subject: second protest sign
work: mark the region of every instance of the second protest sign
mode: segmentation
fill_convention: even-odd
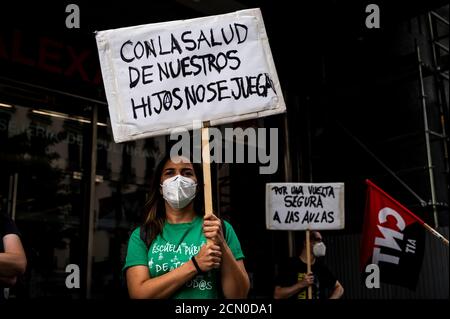
[[[268,183],[266,186],[266,225],[267,229],[276,230],[320,230],[343,229],[345,225],[344,202],[344,183]]]

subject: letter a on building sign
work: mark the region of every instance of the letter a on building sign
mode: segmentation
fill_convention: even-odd
[[[378,264],[380,271],[380,281],[387,283],[398,285],[414,290],[417,284],[422,263],[424,250],[425,230],[423,221],[369,180],[367,180],[367,190],[366,209],[364,222],[360,265],[363,272],[367,264]]]
[[[109,110],[114,140],[120,142],[159,135],[170,134],[173,129],[193,129],[194,121],[209,122],[211,126],[284,113],[286,109],[260,9],[249,9],[226,14],[193,19],[150,24],[97,32],[96,38],[102,74]]]

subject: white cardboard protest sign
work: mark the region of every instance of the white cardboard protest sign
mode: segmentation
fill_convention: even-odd
[[[120,142],[158,135],[169,134],[172,129],[181,128],[192,129],[194,121],[210,121],[211,126],[281,113],[286,109],[280,85],[268,41],[262,16],[259,9],[250,9],[222,15],[144,25],[97,32],[96,37],[102,73],[115,141]]]
[[[266,228],[273,230],[320,230],[343,229],[345,225],[344,198],[344,183],[266,183]]]

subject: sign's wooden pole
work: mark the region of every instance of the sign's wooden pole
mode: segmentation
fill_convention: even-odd
[[[311,273],[311,258],[310,239],[310,231],[308,228],[306,231],[305,237],[306,235],[306,249],[307,267],[307,274]],[[311,284],[308,288],[307,293],[308,299],[312,299],[312,288]]]
[[[210,159],[209,136],[209,127],[202,127],[202,165],[203,169],[204,187],[204,192],[205,212],[205,216],[213,213],[212,198],[211,176]]]
[[[202,162],[204,185],[204,201],[205,217],[209,215],[213,214],[212,188],[211,181],[210,153],[209,140],[209,129],[207,124],[204,124],[201,130],[202,140]],[[208,239],[208,244],[210,241]]]

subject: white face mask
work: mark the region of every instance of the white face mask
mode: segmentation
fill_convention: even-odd
[[[313,255],[316,257],[321,257],[325,256],[326,252],[326,247],[324,243],[323,242],[319,242],[313,245]]]
[[[162,189],[163,197],[169,204],[172,208],[177,209],[183,208],[187,206],[194,198],[196,194],[197,183],[190,178],[178,175],[172,177],[165,180],[162,185]]]

